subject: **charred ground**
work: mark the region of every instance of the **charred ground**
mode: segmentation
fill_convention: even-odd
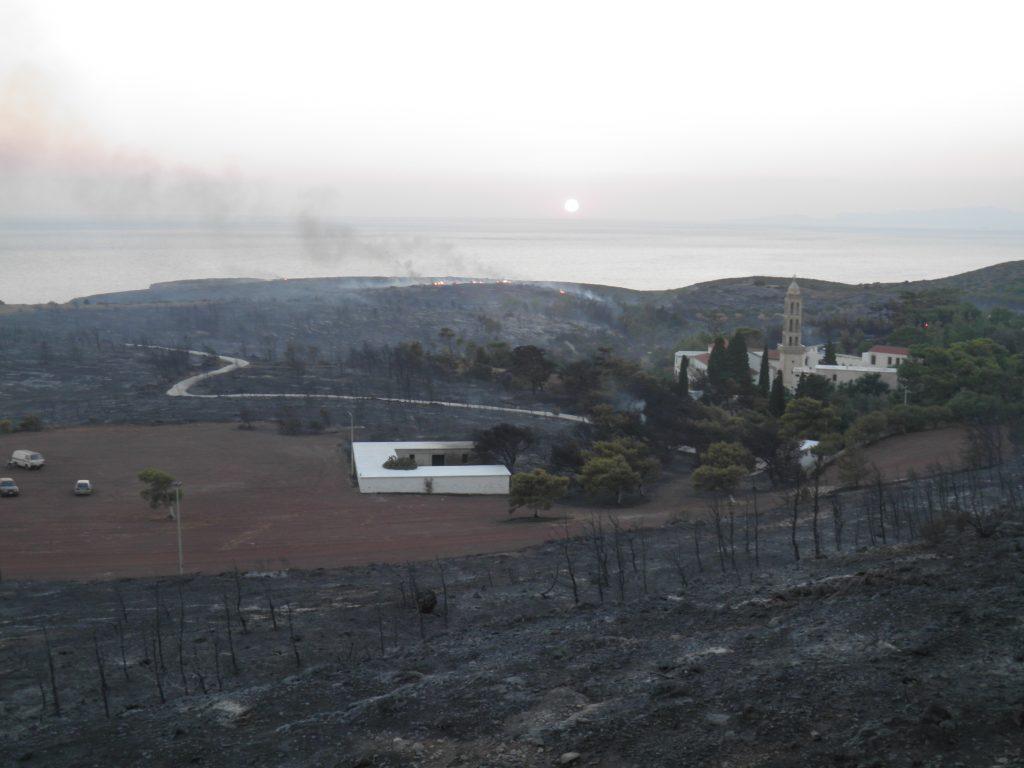
[[[417,345],[425,355],[502,345],[539,345],[560,361],[571,361],[605,348],[656,373],[668,371],[674,349],[698,343],[701,335],[741,327],[765,330],[768,342],[775,342],[778,309],[789,278],[755,277],[705,283],[671,291],[645,292],[581,284],[521,283],[444,278],[427,285],[388,278],[345,278],[273,281],[217,280],[163,283],[146,290],[88,297],[60,305],[6,306],[0,314],[0,380],[8,419],[39,412],[50,423],[63,424],[234,419],[238,403],[196,402],[171,406],[162,393],[180,371],[170,370],[152,354],[124,347],[136,343],[214,351],[246,358],[258,366],[244,386],[290,390],[369,393],[441,398],[458,394],[475,403],[558,403],[557,395],[511,387],[499,377],[452,381],[428,372],[404,375],[384,360],[402,345]],[[912,283],[850,285],[806,280],[805,324],[811,336],[852,323],[858,328],[851,345],[884,331],[893,300],[905,291],[949,289],[982,307],[996,303],[1018,309],[1024,262],[1013,262],[945,279]],[[233,383],[225,379],[209,386],[223,388]],[[298,366],[288,349],[299,350]]]
[[[695,529],[705,552],[697,563],[692,525],[684,522],[641,533],[604,516],[587,535],[511,554],[327,571],[257,571],[161,580],[77,583],[6,582],[2,585],[3,751],[12,765],[545,766],[565,764],[599,766],[1014,766],[1024,760],[1024,635],[1019,618],[1024,607],[1024,532],[1017,517],[983,539],[955,523],[952,495],[943,503],[936,484],[932,524],[923,501],[905,508],[901,535],[889,523],[887,544],[872,527],[870,491],[848,497],[843,547],[815,560],[807,516],[800,519],[798,540],[806,557],[793,562],[786,511],[762,512],[757,545],[750,542],[746,516],[720,560],[708,528]],[[104,671],[110,717],[105,715],[96,649]],[[55,669],[48,669],[47,637]]]

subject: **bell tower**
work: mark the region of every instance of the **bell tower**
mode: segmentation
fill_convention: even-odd
[[[800,289],[795,279],[791,283],[786,294],[783,316],[782,343],[780,347],[780,366],[783,377],[783,384],[787,389],[792,390],[796,388],[800,375],[794,371],[798,368],[803,367],[805,362],[805,349],[802,343],[802,299]]]

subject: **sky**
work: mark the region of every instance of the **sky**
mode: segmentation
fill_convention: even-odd
[[[0,0],[0,218],[82,216],[125,218],[199,216],[222,220],[257,216],[576,218],[692,221],[984,206],[1024,210],[1024,45],[1024,4],[1017,2],[616,2],[396,2],[261,2]],[[579,212],[565,212],[567,198],[579,199]]]

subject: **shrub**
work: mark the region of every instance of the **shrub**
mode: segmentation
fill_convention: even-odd
[[[914,405],[896,405],[888,410],[888,419],[891,430],[896,433],[906,433],[922,431],[935,425],[934,419],[939,416],[939,412],[933,412],[932,409]],[[942,412],[948,412],[948,409],[942,408]]]
[[[886,436],[890,427],[888,419],[884,411],[875,411],[859,417],[851,426],[847,432],[846,438],[848,443],[864,446],[874,442]]]
[[[299,435],[303,433],[303,428],[301,419],[291,415],[285,415],[278,419],[278,432],[283,435]]]
[[[411,457],[400,457],[393,455],[384,460],[383,467],[387,469],[404,470],[412,470],[417,468],[416,460]]]
[[[256,428],[252,423],[255,417],[254,413],[248,406],[242,406],[238,414],[240,422],[238,426],[239,429],[248,430],[252,430]]]
[[[838,472],[841,485],[848,487],[859,487],[867,477],[869,472],[866,458],[859,446],[855,444],[847,448],[837,462]]]
[[[745,469],[741,466],[733,465],[722,467],[711,465],[702,465],[693,472],[692,479],[693,485],[697,490],[710,491],[719,491],[725,493],[730,493],[734,491],[746,473]]]
[[[18,431],[35,432],[43,430],[43,422],[39,416],[33,414],[25,417],[18,425]]]
[[[13,427],[12,423],[9,419],[0,420],[0,434],[8,434],[13,431]]]
[[[954,421],[954,415],[951,409],[946,406],[939,405],[923,406],[924,417],[927,423],[927,428],[936,428],[950,424]]]

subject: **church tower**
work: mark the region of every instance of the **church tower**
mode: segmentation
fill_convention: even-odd
[[[794,369],[804,366],[806,352],[802,342],[802,301],[800,289],[794,278],[786,293],[783,316],[782,343],[779,348],[780,352],[780,369],[782,370],[784,386],[791,391],[795,389],[799,379],[799,375]]]

